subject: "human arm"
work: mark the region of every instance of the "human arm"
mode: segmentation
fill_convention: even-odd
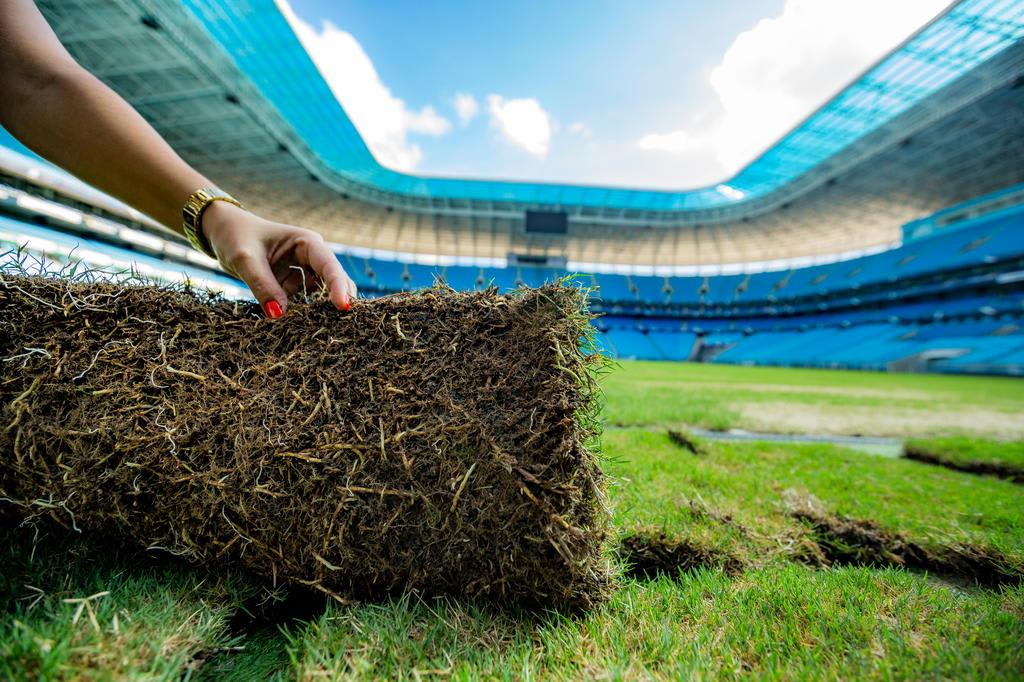
[[[174,231],[182,233],[182,207],[192,191],[214,184],[186,163],[126,101],[79,65],[68,53],[31,0],[1,0],[0,13],[0,124],[35,152],[96,187],[147,214]],[[203,232],[221,263],[244,280],[270,317],[287,308],[288,297],[301,287],[305,276],[307,287],[319,280],[326,285],[330,299],[338,308],[347,308],[357,289],[321,236],[310,230],[265,220],[243,209],[218,201],[211,203],[202,216]]]

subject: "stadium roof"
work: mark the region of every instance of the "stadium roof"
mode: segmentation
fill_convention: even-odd
[[[273,0],[182,0],[187,7],[326,165],[343,177],[391,193],[413,197],[520,203],[534,205],[582,206],[671,212],[711,209],[757,199],[784,187],[842,150],[1024,37],[1024,4],[1018,0],[965,0],[952,6],[801,123],[733,177],[714,186],[682,191],[657,191],[559,184],[439,178],[401,173],[379,165]]]
[[[541,184],[424,178],[388,171],[377,164],[271,0],[36,0],[60,39],[81,63],[129,101],[187,161],[263,216],[312,228],[343,247],[406,253],[417,259],[503,260],[511,254],[589,264],[585,268],[684,268],[771,262],[772,267],[884,247],[899,242],[902,224],[959,202],[1024,181],[1024,1],[964,0],[929,24],[727,183],[726,191],[716,187],[674,193]],[[568,214],[564,233],[543,235],[526,228],[525,210],[540,207],[559,208]]]

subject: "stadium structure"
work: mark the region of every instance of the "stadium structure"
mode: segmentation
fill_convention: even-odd
[[[266,217],[318,229],[329,240],[364,294],[377,295],[431,285],[437,277],[456,288],[534,286],[572,272],[594,288],[595,322],[603,348],[616,357],[729,363],[1024,375],[1024,4],[1018,0],[963,0],[956,2],[833,97],[731,178],[709,187],[676,191],[425,177],[395,172],[377,163],[273,0],[40,0],[40,8],[75,58],[130,102],[191,164]],[[151,220],[46,164],[0,130],[0,239],[58,260],[73,257],[98,266],[125,265],[160,278],[182,275],[232,296],[246,296],[245,287]]]

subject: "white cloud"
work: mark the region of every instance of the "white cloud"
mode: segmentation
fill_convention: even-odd
[[[950,3],[946,0],[787,0],[780,16],[761,20],[751,29],[740,34],[728,48],[720,63],[710,71],[709,80],[719,102],[714,112],[705,121],[680,130],[645,135],[635,141],[637,148],[693,157],[706,165],[705,182],[713,182],[736,172],[899,43]]]
[[[535,98],[513,99],[506,99],[499,95],[491,94],[487,99],[492,126],[499,130],[507,141],[523,149],[535,157],[544,158],[548,152],[552,135],[553,122],[550,116]]]
[[[410,133],[434,136],[445,135],[451,128],[451,123],[430,106],[413,111],[382,82],[371,60],[355,37],[328,21],[323,22],[319,30],[296,15],[286,0],[276,0],[278,7],[317,66],[335,96],[342,105],[377,160],[384,165],[399,170],[413,170],[423,157],[419,146],[407,139]]]
[[[445,134],[451,129],[451,125],[449,121],[438,113],[433,107],[428,105],[417,112],[404,111],[404,122],[408,131],[433,136],[440,136]]]
[[[694,151],[706,146],[704,140],[684,130],[680,130],[667,133],[654,133],[646,135],[637,140],[637,146],[641,149],[651,151],[663,151],[677,154],[690,151]]]
[[[570,124],[567,129],[569,134],[588,138],[594,134],[587,124],[581,121],[577,121]]]
[[[468,125],[475,117],[480,109],[477,101],[471,94],[461,93],[457,93],[453,99],[452,103],[461,124],[464,126]]]

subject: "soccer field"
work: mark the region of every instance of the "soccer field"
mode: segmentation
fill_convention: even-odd
[[[834,444],[692,440],[690,449],[668,434],[691,429],[913,437],[915,447],[948,463],[995,462],[1011,471],[1024,467],[1024,438],[1024,382],[1010,379],[861,373],[660,363],[624,363],[603,377],[606,469],[611,476],[618,554],[632,564],[610,602],[587,614],[534,614],[403,594],[384,604],[339,606],[294,593],[275,603],[259,585],[243,575],[225,575],[91,543],[51,530],[36,537],[32,530],[3,525],[3,569],[0,573],[0,677],[29,678],[263,679],[267,678],[512,679],[730,677],[748,673],[777,677],[972,677],[1018,679],[1024,674],[1024,487],[1001,475],[982,475],[900,457],[881,457]]]
[[[820,433],[906,437],[910,436],[967,435],[1004,439],[1024,439],[1024,383],[1014,378],[924,374],[901,374],[684,363],[626,362],[604,380],[607,405],[605,416],[609,425],[656,427],[684,424],[712,429],[738,428],[777,433]]]

